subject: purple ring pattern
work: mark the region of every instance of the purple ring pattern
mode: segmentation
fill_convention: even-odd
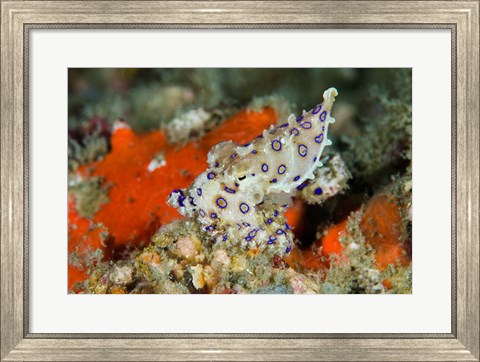
[[[321,105],[317,105],[312,111],[313,114],[317,114],[322,108],[322,107]]]
[[[323,122],[324,122],[326,118],[326,113],[327,115],[326,111],[323,111],[320,115],[319,117],[322,123]]]
[[[308,147],[306,145],[302,144],[301,143],[298,147],[298,152],[301,157],[305,157],[308,153]]]
[[[301,125],[302,128],[306,129],[310,129],[312,126],[311,122],[305,121],[307,122],[303,122]]]
[[[321,134],[315,137],[315,141],[316,143],[320,143],[322,142],[324,138],[324,134],[322,132]]]
[[[228,205],[227,201],[224,198],[220,197],[216,199],[216,203],[219,208],[223,209],[227,207]]]
[[[240,211],[244,214],[245,214],[250,210],[250,206],[249,208],[248,204],[242,202],[239,206]]]
[[[278,152],[279,151],[282,149],[282,145],[280,141],[278,140],[274,140],[273,142],[272,140],[271,146],[273,150]]]

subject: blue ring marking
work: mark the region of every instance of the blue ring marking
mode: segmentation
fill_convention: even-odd
[[[241,203],[239,206],[240,211],[244,214],[248,212],[250,209],[250,207],[245,203]]]
[[[237,183],[234,184],[236,185],[234,186],[239,187],[239,184]]]
[[[280,128],[284,128],[288,126],[290,124],[287,123],[285,123],[281,125]]]
[[[309,122],[303,122],[301,125],[302,128],[306,129],[310,129],[312,126],[313,125]]]
[[[326,113],[327,115],[326,111],[324,111],[320,114],[319,119],[323,122],[324,122],[326,118]]]
[[[291,228],[287,222],[285,222],[286,231],[287,230],[291,230]]]
[[[269,241],[268,240],[267,244],[273,244],[277,238],[272,236],[270,236]]]
[[[259,229],[255,229],[249,233],[248,236],[252,238],[254,238],[256,235]]]
[[[210,217],[213,219],[217,218],[218,217],[216,213],[211,213]]]
[[[243,227],[241,225],[237,223],[238,229],[239,230]]]
[[[187,198],[185,197],[181,194],[181,196],[180,194],[177,200],[179,204],[179,206],[183,207],[185,206],[183,201]]]
[[[201,209],[199,210],[199,214],[203,217],[206,215],[204,211]]]
[[[288,205],[287,204],[283,204],[282,207],[286,208]]]
[[[277,179],[273,179],[269,182],[273,183],[277,183]]]
[[[305,182],[304,182],[298,186],[297,185],[297,190],[301,190],[300,191],[304,189],[307,185],[308,184],[306,180]]]
[[[308,149],[306,145],[302,144],[301,143],[298,147],[298,152],[301,157],[305,157],[307,155],[308,151]]]
[[[288,246],[286,249],[286,253],[289,253],[291,250],[291,246]]]
[[[322,132],[321,134],[315,137],[315,141],[316,143],[320,143],[322,142],[324,138],[324,134]]]
[[[197,195],[200,196],[202,195],[202,190],[203,189],[199,188],[197,190]]]
[[[245,148],[249,146],[251,143],[248,143],[242,146],[245,147]]]
[[[267,172],[269,168],[267,164],[263,163],[265,164],[262,164],[262,168],[261,166],[263,172]]]
[[[282,149],[282,145],[280,141],[278,140],[274,140],[273,142],[272,140],[271,146],[273,150],[278,152],[279,151]]]
[[[325,131],[325,126],[322,126],[322,131]]]
[[[322,188],[318,187],[319,188],[316,188],[314,192],[316,196],[317,195],[321,195],[323,192]]]
[[[217,162],[215,162],[214,167],[218,167],[219,165],[219,163]]]
[[[294,179],[294,181],[298,181],[300,178],[300,177],[298,174]]]
[[[274,217],[278,216],[278,211],[274,211]]]
[[[237,155],[237,153],[233,153],[230,157],[232,159],[236,157]]]
[[[303,115],[299,117],[295,120],[298,122],[299,122],[305,117]]]
[[[213,172],[209,172],[211,173],[208,173],[207,178],[210,179],[210,180],[215,178],[216,176],[217,175]]]
[[[255,176],[255,173],[252,173],[251,176]]]
[[[222,237],[223,241],[225,241],[227,240],[227,236],[225,235],[223,235],[223,239]]]
[[[242,224],[246,227],[250,227],[250,224],[246,222],[242,222]]]
[[[217,206],[221,208],[222,209],[226,208],[228,204],[226,200],[224,198],[220,197],[216,199],[216,202]]]
[[[317,161],[317,157],[315,156],[313,159],[314,163],[315,162]]]
[[[313,114],[317,114],[322,108],[322,107],[321,105],[317,105],[312,111]]]
[[[244,239],[248,242],[252,240],[253,239],[249,236],[248,236]]]
[[[299,130],[296,128],[292,128],[290,132],[290,135],[298,136],[299,134]]]
[[[191,196],[189,196],[189,203],[193,206],[197,206],[194,202],[194,198]]]
[[[268,224],[271,224],[273,221],[270,217],[267,221]]]
[[[236,193],[236,191],[228,187],[225,187],[224,190],[229,193],[234,194]]]
[[[207,231],[211,231],[215,230],[216,227],[214,225],[210,225],[206,227],[205,230]]]
[[[280,229],[279,228],[276,232],[277,235],[283,235],[281,234],[286,235],[286,232],[284,230]]]
[[[282,164],[282,165],[279,166],[277,171],[278,171],[279,174],[284,174],[286,171],[286,166]]]
[[[258,151],[254,150],[253,149],[252,154],[257,154],[257,152]]]

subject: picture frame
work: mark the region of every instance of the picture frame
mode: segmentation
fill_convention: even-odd
[[[359,360],[381,361],[432,360],[479,361],[480,318],[479,301],[479,172],[480,168],[479,109],[480,103],[479,66],[479,1],[240,1],[236,2],[218,1],[6,1],[1,0],[1,297],[1,361],[61,360],[113,360],[117,361],[144,360]],[[452,33],[452,105],[454,156],[452,164],[452,232],[452,332],[447,334],[166,334],[159,335],[144,334],[37,334],[29,332],[28,266],[29,204],[28,152],[29,146],[28,111],[28,62],[29,30],[37,28],[51,29],[68,28],[160,28],[217,29],[300,28],[383,29],[449,29]]]

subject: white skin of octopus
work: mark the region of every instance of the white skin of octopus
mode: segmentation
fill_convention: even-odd
[[[272,127],[247,145],[237,145],[230,141],[221,143],[212,148],[208,156],[209,168],[199,176],[187,190],[175,192],[171,195],[170,203],[178,208],[182,214],[199,220],[215,241],[239,240],[242,246],[263,248],[267,245],[273,245],[283,248],[288,252],[291,241],[291,232],[286,224],[280,225],[270,213],[267,215],[260,210],[281,210],[288,205],[296,188],[314,177],[313,171],[321,166],[320,157],[325,146],[332,143],[327,139],[328,126],[335,121],[330,115],[337,91],[334,87],[323,92],[324,102],[298,118],[292,114],[286,123],[278,127]]]

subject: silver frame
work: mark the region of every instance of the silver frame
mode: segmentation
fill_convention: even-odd
[[[146,360],[361,360],[384,361],[443,360],[479,360],[480,317],[479,310],[479,175],[480,169],[479,128],[480,104],[479,65],[479,1],[387,1],[383,0],[351,1],[237,1],[233,2],[169,1],[1,1],[1,7],[1,239],[0,259],[1,281],[0,298],[1,360],[80,360],[84,361],[107,360],[117,361]],[[401,29],[448,28],[452,34],[452,332],[447,334],[34,334],[28,332],[28,238],[29,232],[28,121],[28,51],[29,31],[35,28],[250,28],[360,28]]]

